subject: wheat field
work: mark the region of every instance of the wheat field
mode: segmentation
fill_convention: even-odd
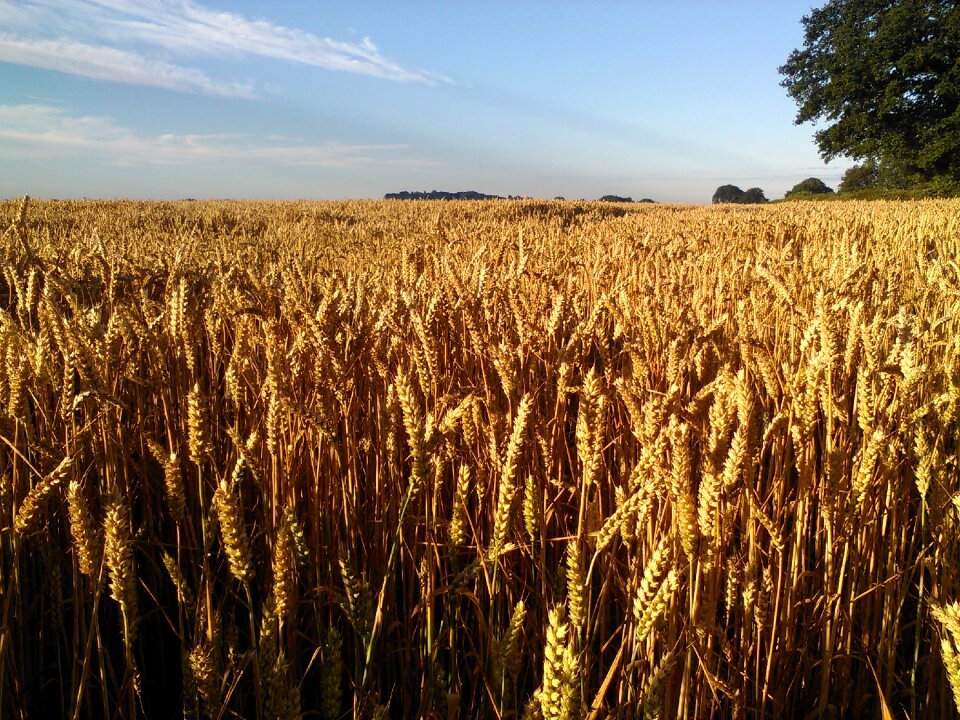
[[[543,718],[953,718],[960,693],[960,201],[787,203],[774,206],[706,207],[550,202],[135,203],[23,201],[1,203],[0,366],[0,713],[3,718]]]

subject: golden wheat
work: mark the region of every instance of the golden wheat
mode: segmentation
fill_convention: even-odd
[[[0,717],[257,717],[683,717],[956,717],[960,688],[960,203],[782,203],[763,207],[693,207],[521,201],[486,203],[156,203],[7,201],[0,208],[0,516]]]

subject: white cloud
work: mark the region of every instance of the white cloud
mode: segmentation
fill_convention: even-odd
[[[302,29],[285,27],[263,19],[252,19],[239,14],[211,9],[191,0],[27,0],[13,5],[9,0],[0,0],[0,26],[9,30],[1,35],[0,60],[114,81],[149,85],[190,92],[247,97],[254,94],[249,83],[220,83],[199,70],[170,63],[162,57],[170,55],[193,58],[204,56],[225,60],[245,55],[299,64],[329,70],[360,74],[394,81],[433,84],[451,82],[439,74],[408,68],[384,56],[368,37],[357,43],[321,37]],[[148,48],[159,57],[151,57]]]
[[[314,66],[326,69],[353,72],[404,82],[428,82],[447,81],[446,78],[419,70],[408,69],[384,57],[368,37],[358,44],[322,38],[304,30],[280,26],[263,19],[250,19],[238,14],[210,9],[190,0],[175,1],[128,2],[124,0],[95,0],[90,4],[114,11],[117,15],[107,22],[122,35],[175,50],[203,54],[245,53]]]
[[[9,0],[0,0],[0,27],[8,28],[13,27],[39,29],[51,20],[51,14],[46,9],[29,4],[14,3]]]
[[[87,154],[115,164],[129,165],[171,165],[249,163],[265,166],[342,168],[375,165],[420,165],[420,161],[398,154],[406,148],[401,145],[352,145],[339,143],[307,144],[282,143],[240,134],[167,134],[148,136],[116,124],[109,118],[90,116],[72,117],[59,108],[43,105],[0,105],[0,157],[21,156],[55,158],[73,154]]]
[[[131,84],[150,86],[179,91],[222,96],[251,98],[255,95],[250,83],[224,83],[216,81],[197,69],[184,67],[158,60],[151,60],[133,51],[62,40],[24,39],[5,33],[0,33],[0,61],[58,71],[95,79]]]

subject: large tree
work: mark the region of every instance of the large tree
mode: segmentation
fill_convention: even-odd
[[[814,136],[825,161],[844,155],[859,159],[878,159],[897,163],[921,172],[925,177],[960,176],[960,5],[954,0],[831,0],[802,19],[805,46],[792,52],[780,71],[783,85],[798,104],[797,124],[809,121],[823,124]]]
[[[736,185],[729,184],[718,187],[712,197],[712,204],[729,203],[738,203],[743,202],[743,198],[745,194],[743,190]]]
[[[768,202],[763,190],[757,187],[750,188],[745,191],[735,185],[729,184],[718,187],[712,198],[712,203],[716,204],[727,203],[752,204],[753,203],[764,203]]]

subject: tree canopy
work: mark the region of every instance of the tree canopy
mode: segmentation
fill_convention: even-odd
[[[804,180],[798,183],[790,190],[785,193],[785,198],[798,194],[831,194],[835,191],[825,184],[821,179],[812,177]]]
[[[757,186],[746,190],[740,202],[751,204],[759,204],[768,202],[763,190]]]
[[[729,184],[718,187],[711,199],[713,204],[726,203],[733,203],[742,202],[744,191],[736,185]]]
[[[729,184],[718,187],[712,198],[713,204],[728,203],[764,203],[768,202],[763,190],[757,187],[751,188],[745,191],[735,185]]]
[[[960,5],[954,0],[831,0],[803,17],[804,47],[793,51],[779,71],[783,76],[782,84],[798,105],[797,123],[818,122],[825,124],[814,136],[825,161],[844,155],[861,160],[892,161],[929,179],[940,176],[960,177]]]
[[[851,192],[873,188],[879,186],[879,168],[878,163],[874,160],[869,160],[861,164],[854,165],[845,172],[838,187],[839,191],[843,193]]]

